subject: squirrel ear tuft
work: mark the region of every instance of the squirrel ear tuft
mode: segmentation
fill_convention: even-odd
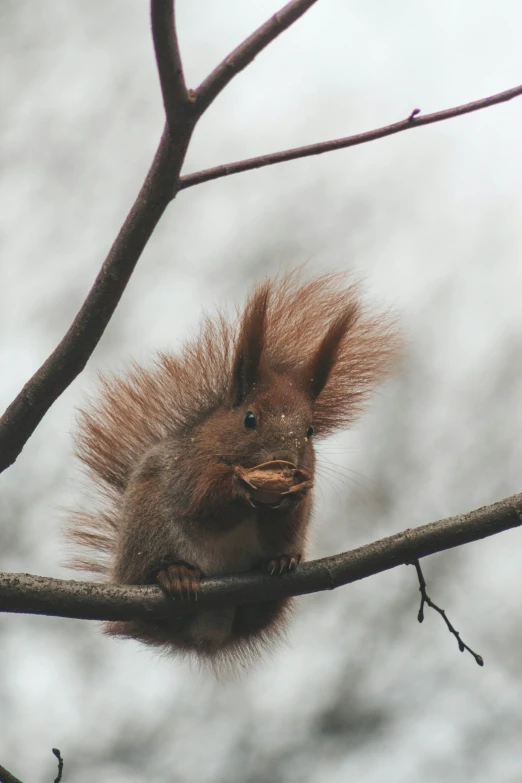
[[[235,351],[233,370],[231,395],[234,407],[240,405],[252,389],[258,377],[260,363],[265,341],[266,319],[270,289],[268,284],[264,284],[256,289],[248,301],[242,316]]]
[[[356,322],[359,314],[357,304],[353,302],[346,307],[343,313],[332,322],[310,361],[304,370],[304,385],[308,390],[309,395],[312,400],[316,399],[324,388],[331,372],[336,362],[342,340]]]

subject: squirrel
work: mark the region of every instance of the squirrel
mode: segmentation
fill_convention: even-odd
[[[100,497],[99,509],[73,511],[69,520],[68,539],[88,553],[75,559],[73,567],[104,575],[110,583],[132,585],[158,584],[169,596],[196,600],[201,577],[263,569],[275,575],[295,569],[304,556],[311,516],[315,466],[314,441],[351,425],[374,386],[389,374],[400,347],[395,321],[387,311],[373,316],[363,304],[358,283],[347,283],[344,274],[327,274],[306,281],[299,270],[257,284],[234,321],[221,314],[204,317],[198,336],[184,345],[180,355],[159,354],[151,369],[134,364],[124,377],[101,376],[101,396],[80,412],[75,448]],[[127,637],[215,664],[246,659],[263,649],[282,632],[292,599],[284,599],[198,610],[190,615],[105,623],[107,634]],[[262,495],[247,474],[263,464],[292,475],[288,492],[269,496],[273,502],[258,502]]]

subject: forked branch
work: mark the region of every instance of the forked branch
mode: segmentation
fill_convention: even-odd
[[[447,616],[446,612],[431,600],[427,593],[427,585],[418,559],[408,564],[414,566],[416,570],[419,583],[419,589],[421,593],[421,602],[417,617],[419,623],[424,622],[424,608],[425,604],[442,616],[450,633],[455,636],[461,653],[466,650],[472,655],[478,665],[483,666],[485,661],[482,656],[476,653],[466,644],[462,640],[460,634],[454,627]]]
[[[165,111],[171,138],[176,138],[186,120],[187,107],[191,101],[185,82],[174,17],[174,3],[170,0],[151,0],[151,18],[152,34]]]
[[[194,92],[186,88],[176,31],[173,0],[151,0],[151,18],[153,38],[167,121],[156,155],[142,187],[84,303],[61,342],[27,383],[0,419],[0,473],[13,463],[47,411],[83,369],[104,333],[140,257],[163,213],[178,191],[217,178],[294,159],[361,144],[414,127],[444,120],[508,100],[522,93],[522,86],[480,101],[422,117],[416,116],[417,109],[405,120],[367,133],[276,153],[220,166],[180,178],[180,172],[195,125],[206,109],[233,78],[242,70],[272,41],[308,10],[317,0],[292,0],[228,55]]]
[[[158,222],[177,191],[181,167],[196,123],[205,110],[236,74],[276,37],[302,15],[317,0],[293,0],[229,55],[192,95],[186,89],[174,22],[174,0],[151,0],[152,30],[167,120],[156,155],[142,187],[88,295],[64,338],[27,383],[0,419],[0,473],[14,462],[48,410],[83,369],[105,331],[138,261]]]

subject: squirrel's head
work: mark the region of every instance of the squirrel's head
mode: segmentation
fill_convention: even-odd
[[[287,374],[279,374],[261,365],[255,381],[246,394],[225,412],[223,420],[227,424],[223,447],[224,458],[229,462],[248,468],[275,460],[290,462],[300,469],[311,471],[314,463],[313,450],[314,425],[313,420],[313,402],[305,392],[300,377]]]
[[[303,335],[304,345],[298,355],[291,356],[274,353],[270,338],[275,328],[273,314],[270,308],[271,287],[267,284],[258,288],[250,299],[242,316],[233,354],[231,382],[227,402],[210,418],[214,443],[219,444],[220,457],[224,462],[248,468],[275,460],[284,460],[305,471],[312,472],[314,465],[314,436],[318,427],[321,435],[321,409],[319,404],[337,360],[342,342],[357,317],[357,304],[350,298],[343,309],[337,309],[327,323],[317,323],[322,332],[315,336],[315,347],[305,346],[310,335]],[[277,325],[279,342],[285,342],[280,330],[285,328],[284,319]]]

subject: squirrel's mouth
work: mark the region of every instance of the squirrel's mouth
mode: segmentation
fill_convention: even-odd
[[[237,472],[252,500],[255,504],[268,506],[276,508],[301,499],[311,489],[313,482],[310,475],[306,472],[296,467],[293,463],[282,460],[273,460],[248,469],[238,466]]]

